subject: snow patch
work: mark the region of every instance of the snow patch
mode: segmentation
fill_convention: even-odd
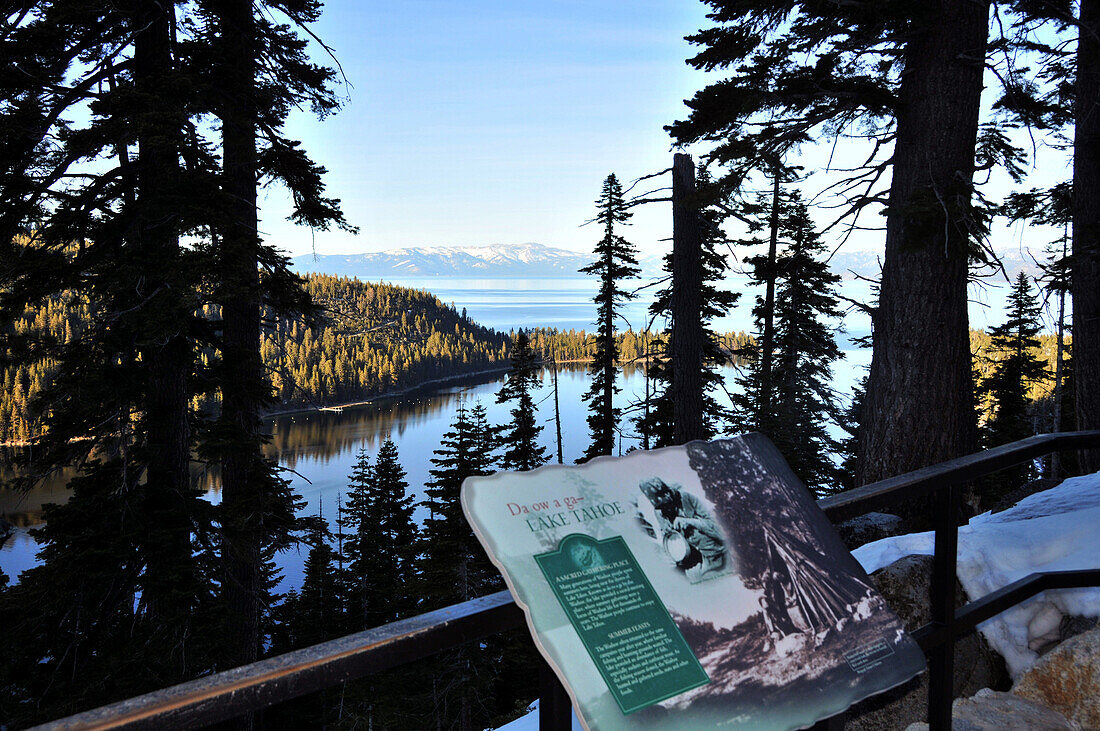
[[[1068,479],[1054,488],[1029,496],[1007,511],[977,515],[959,529],[957,576],[969,599],[974,600],[1035,572],[1091,569],[1100,568],[1100,544],[1095,526],[1100,525],[1100,473]],[[1100,617],[1100,587],[1046,591],[978,626],[992,647],[1003,656],[1014,679],[1038,658],[1037,650],[1053,638],[1064,615]],[[869,574],[907,555],[930,555],[934,552],[932,531],[881,539],[851,552]]]

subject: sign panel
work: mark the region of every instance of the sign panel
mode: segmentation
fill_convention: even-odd
[[[790,729],[807,727],[865,697],[905,682],[924,668],[924,657],[838,538],[808,492],[765,436],[750,434],[735,439],[634,453],[621,458],[600,458],[582,466],[550,466],[526,473],[505,473],[467,480],[461,493],[465,514],[526,615],[536,644],[563,681],[587,729],[705,728]]]

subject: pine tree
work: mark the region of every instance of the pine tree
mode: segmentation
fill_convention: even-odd
[[[260,644],[260,615],[265,602],[262,575],[262,555],[265,547],[293,541],[296,527],[290,492],[262,451],[265,439],[259,416],[274,397],[260,358],[262,312],[267,308],[279,315],[315,311],[298,278],[289,271],[287,260],[261,241],[257,227],[257,187],[262,176],[283,181],[294,194],[294,221],[322,229],[335,225],[349,230],[336,200],[324,197],[323,171],[295,143],[281,135],[291,107],[307,105],[322,116],[338,107],[331,88],[334,71],[308,62],[305,42],[287,26],[276,23],[259,10],[254,0],[212,0],[198,5],[215,67],[208,103],[221,122],[220,216],[213,226],[216,236],[210,251],[215,263],[212,289],[221,314],[217,344],[221,357],[217,373],[222,409],[206,450],[221,463],[222,487],[221,521],[225,577],[222,586],[227,613],[238,623],[225,648],[229,661],[237,665],[256,659]],[[320,4],[304,1],[280,4],[280,11],[301,28],[319,19]]]
[[[933,4],[903,1],[887,3],[741,2],[737,0],[709,0],[715,25],[689,38],[703,48],[689,63],[702,70],[730,70],[730,74],[689,99],[690,117],[669,127],[677,144],[716,141],[712,159],[729,166],[726,183],[740,190],[755,171],[769,174],[793,149],[809,140],[835,140],[850,134],[869,140],[869,158],[838,183],[847,216],[853,216],[886,200],[886,246],[879,303],[874,314],[874,345],[862,436],[861,481],[873,481],[971,452],[976,444],[967,320],[967,266],[985,231],[987,212],[974,202],[974,171],[978,163],[1018,174],[1018,154],[995,126],[982,128],[979,145],[979,122],[991,3],[954,0]],[[1017,12],[1019,3],[997,3],[999,13]],[[887,168],[891,171],[889,192],[878,184]]]
[[[444,436],[432,459],[431,480],[426,487],[430,516],[424,521],[421,567],[422,609],[429,610],[468,600],[503,588],[503,582],[463,517],[459,500],[461,483],[466,477],[491,473],[493,463],[493,428],[488,424],[484,407],[479,403],[469,409],[461,403],[451,428]],[[474,729],[484,727],[495,714],[495,704],[501,700],[494,695],[493,685],[500,656],[486,648],[465,646],[441,655],[432,663],[431,725],[442,728]]]
[[[601,455],[611,455],[615,447],[620,410],[614,406],[613,396],[620,391],[616,384],[618,354],[615,337],[615,324],[620,304],[634,296],[631,292],[621,288],[622,280],[638,276],[636,248],[616,233],[616,225],[625,225],[631,216],[619,182],[614,174],[610,174],[604,181],[600,198],[596,202],[598,211],[595,221],[604,225],[604,234],[595,249],[596,260],[579,271],[599,277],[599,287],[594,299],[597,306],[597,331],[591,365],[592,383],[584,398],[589,405],[590,414],[588,420],[591,441],[579,462]]]
[[[774,399],[780,419],[777,445],[795,472],[819,495],[836,490],[839,486],[839,473],[831,458],[839,447],[826,428],[836,420],[839,409],[836,395],[831,386],[833,364],[842,357],[835,336],[841,316],[835,289],[840,277],[830,271],[822,257],[825,251],[804,205],[796,201],[790,216],[794,234],[790,247],[777,262],[780,273],[776,296],[776,320],[775,343],[777,357],[774,370]]]
[[[345,552],[351,631],[358,631],[409,616],[415,604],[412,591],[415,581],[417,541],[417,528],[413,517],[414,507],[396,447],[388,438],[379,449],[374,466],[370,465],[366,450],[361,451],[349,480],[349,493],[341,524],[346,531]]]
[[[1020,271],[1009,294],[1005,323],[990,330],[991,347],[997,358],[991,374],[980,384],[979,395],[989,402],[988,417],[981,431],[983,442],[990,447],[1026,438],[1034,433],[1029,406],[1028,392],[1032,386],[1048,377],[1045,365],[1036,354],[1039,344],[1037,336],[1041,330],[1040,307],[1036,300],[1027,275]],[[1022,465],[997,473],[991,480],[993,492],[998,494],[1019,486],[1035,475],[1032,465]]]
[[[766,385],[757,348],[751,348],[749,369],[738,380],[739,389],[733,398],[737,427],[742,430],[759,430],[770,436],[805,483],[820,492],[837,488],[839,475],[830,457],[838,448],[825,427],[840,411],[831,384],[832,364],[841,357],[835,338],[835,327],[828,322],[841,318],[835,288],[841,277],[830,272],[826,263],[819,258],[825,250],[797,190],[781,196],[777,222],[777,235],[784,249],[775,259],[774,346],[775,359]],[[762,254],[747,261],[754,266],[752,278],[761,283],[770,276],[771,262]],[[754,313],[760,327],[768,304],[764,297],[758,297]]]
[[[520,330],[513,342],[511,367],[497,396],[497,403],[515,403],[510,412],[512,421],[501,429],[501,446],[504,450],[500,464],[502,469],[524,471],[533,469],[547,462],[548,458],[545,448],[537,442],[543,427],[536,422],[536,411],[531,392],[539,386],[537,356],[531,347],[527,332]]]

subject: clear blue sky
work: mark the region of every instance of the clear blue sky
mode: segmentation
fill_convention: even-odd
[[[683,37],[706,24],[704,4],[690,0],[392,0],[376,2],[329,0],[316,31],[334,50],[352,87],[345,109],[321,123],[303,113],[293,118],[290,130],[328,171],[330,193],[342,199],[348,219],[362,230],[358,237],[297,228],[283,221],[288,210],[283,191],[272,188],[262,200],[262,228],[269,240],[290,253],[356,253],[400,246],[534,242],[588,251],[599,234],[592,227],[578,228],[592,215],[603,178],[611,171],[627,182],[671,165],[670,142],[662,126],[687,114],[682,101],[703,85],[706,77],[684,64],[693,51]],[[656,251],[656,239],[669,235],[670,217],[666,204],[641,208],[626,236],[647,251]]]
[[[285,222],[289,207],[282,189],[270,189],[262,199],[261,226],[268,239],[289,253],[359,253],[403,246],[504,244],[534,242],[581,251],[590,251],[600,232],[580,225],[591,217],[603,178],[614,171],[624,183],[671,166],[671,153],[664,125],[687,114],[683,101],[711,80],[684,63],[696,51],[682,38],[708,24],[703,3],[696,0],[329,0],[315,31],[333,48],[351,85],[344,110],[320,123],[306,112],[294,115],[289,130],[328,170],[329,193],[342,199],[347,217],[362,233],[312,232]],[[637,208],[633,226],[624,234],[647,255],[665,251],[672,221],[667,203]],[[1027,241],[1042,244],[1054,234],[996,226],[992,239],[995,248],[1017,248]],[[1047,184],[1069,175],[1064,158],[1048,155],[1042,171],[1024,186]],[[868,233],[854,238],[851,248],[882,249],[881,234]],[[829,149],[806,149],[804,164],[810,170],[825,164]],[[996,200],[1011,186],[998,180],[984,191]],[[874,212],[868,212],[864,225],[882,223]],[[832,219],[822,210],[819,223]]]

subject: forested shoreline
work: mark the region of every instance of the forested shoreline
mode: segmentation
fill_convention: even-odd
[[[271,319],[262,330],[261,356],[277,401],[263,412],[269,414],[342,406],[373,399],[389,398],[439,381],[507,369],[510,344],[516,333],[502,333],[480,326],[452,304],[445,304],[432,293],[382,282],[374,282],[312,273],[304,278],[304,289],[321,310],[313,325],[301,318]],[[34,412],[35,399],[51,382],[59,361],[48,357],[36,362],[14,363],[9,352],[0,374],[0,445],[20,445],[41,434]],[[87,324],[87,307],[71,297],[59,296],[28,310],[10,325],[13,335],[56,339],[60,344],[73,343]],[[529,333],[533,348],[544,362],[586,362],[591,359],[595,340],[586,331],[537,328]],[[660,336],[628,331],[617,333],[622,363],[646,361],[647,349],[659,346]],[[721,342],[732,360],[753,341],[745,333],[726,333]],[[217,409],[217,394],[193,399],[195,409]]]
[[[373,225],[379,212],[402,223],[409,241],[452,232],[455,188],[478,193],[477,225],[489,235],[524,236],[503,210],[549,229],[591,222],[592,331],[495,333],[425,291],[293,271],[260,208],[303,228],[302,238],[359,233],[327,186],[328,171],[296,138],[323,140],[311,126],[352,102],[347,77],[317,29],[323,9],[318,0],[29,0],[9,5],[0,24],[0,442],[32,444],[12,451],[11,487],[27,490],[63,474],[66,500],[48,506],[35,538],[38,562],[12,582],[0,571],[0,625],[9,641],[0,660],[0,728],[27,726],[240,666],[318,641],[469,600],[504,587],[460,511],[464,478],[564,461],[555,378],[553,440],[533,395],[545,364],[585,361],[587,442],[577,463],[621,452],[625,433],[645,450],[755,431],[766,433],[816,497],[886,479],[1039,433],[1100,426],[1100,0],[1066,4],[963,0],[840,3],[709,0],[705,26],[688,35],[690,67],[706,74],[655,148],[616,145],[642,105],[622,105],[604,117],[582,115],[615,96],[615,58],[554,77],[598,79],[606,93],[574,96],[536,126],[505,72],[474,95],[446,88],[436,71],[490,64],[419,65],[421,33],[455,3],[410,18],[393,68],[377,68],[365,103],[380,111],[402,107],[397,136],[375,140],[376,120],[358,130],[348,156],[428,150],[432,158],[366,160],[334,177],[380,196],[398,190],[406,207],[348,205]],[[297,699],[269,713],[250,708],[234,725],[484,729],[521,713],[535,693],[531,643],[521,635],[501,635],[434,656],[395,673]],[[270,412],[334,406],[505,366],[509,370],[495,398],[508,418],[491,424],[482,404],[461,403],[442,439],[406,457],[430,469],[418,504],[391,442],[360,453],[334,512],[307,515],[301,487],[270,454]],[[993,242],[1004,223],[1024,223],[1042,275],[1013,280],[1004,319],[984,333],[969,328],[968,288],[974,276],[997,268]],[[1100,447],[1004,470],[967,496],[967,509],[982,510],[1036,480],[1100,470]],[[855,235],[882,251],[881,271],[863,302],[844,297],[829,258]],[[870,318],[868,377],[849,394],[833,389],[846,306]],[[630,25],[639,14],[626,8],[578,34],[573,22],[504,24],[532,32],[559,25],[570,41],[545,45],[570,54],[585,40],[664,44]],[[673,155],[628,177],[585,165],[596,145],[627,161],[649,160],[671,140]],[[542,186],[591,179],[592,209],[541,199]],[[618,331],[626,304],[653,285],[650,332]],[[308,546],[304,584],[283,594],[278,556]],[[484,127],[496,150],[467,166],[450,154]],[[575,129],[567,155],[544,148],[541,134],[563,118]],[[735,306],[750,311],[751,333],[719,334],[714,325]],[[929,528],[928,504],[898,505],[901,531]],[[644,392],[628,405],[620,395],[625,365],[644,367]],[[665,257],[658,281],[640,283],[642,247]],[[461,30],[489,25],[476,15],[447,27],[447,46],[468,47]],[[1038,290],[1058,303],[1053,335],[1043,335]],[[208,500],[193,477],[197,468],[218,476],[218,500]],[[666,73],[634,62],[635,94]],[[641,206],[660,212],[660,228],[631,227]],[[731,268],[739,261],[752,289],[729,289]],[[431,140],[408,134],[413,121],[430,117]],[[577,137],[576,118],[614,125]],[[526,201],[493,197],[507,188],[530,190]],[[466,117],[471,96],[493,116]],[[529,91],[554,90],[543,68]],[[408,169],[420,175],[415,186],[388,177]],[[724,377],[731,358],[740,366],[731,386]],[[439,83],[422,87],[404,67]]]

